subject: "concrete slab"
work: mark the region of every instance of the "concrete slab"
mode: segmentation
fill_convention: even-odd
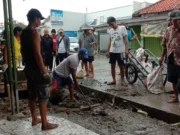
[[[29,119],[19,120],[12,122],[14,121],[1,120],[0,123],[0,135],[36,135],[99,135],[95,133],[78,125],[67,120],[66,119],[52,116],[49,116],[48,119],[50,122],[59,124],[59,127],[56,129],[48,131],[42,131],[41,128],[41,124],[38,125],[33,127],[31,125],[31,121],[29,117]]]
[[[120,77],[121,76],[117,75],[117,84],[113,86],[106,86],[108,85],[104,83],[110,81],[111,81],[111,74],[110,65],[108,64],[109,60],[104,56],[97,56],[94,62],[95,74],[95,75],[94,79],[86,78],[82,80],[80,80],[80,84],[85,87],[100,91],[101,92],[111,94],[126,100],[140,104],[144,106],[168,113],[180,116],[180,110],[179,103],[170,104],[166,102],[169,98],[169,94],[163,93],[159,95],[155,95],[150,93],[144,86],[140,81],[138,81],[133,85],[128,85],[128,88],[125,88],[120,85]],[[167,83],[164,91],[171,90],[172,90],[171,84],[169,83]],[[119,73],[119,69],[117,66],[116,72]]]

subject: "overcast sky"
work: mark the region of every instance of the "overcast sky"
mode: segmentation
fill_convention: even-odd
[[[56,9],[68,11],[81,12],[86,12],[86,7],[88,8],[88,12],[92,12],[101,10],[113,8],[122,6],[131,5],[133,1],[134,0],[12,0],[12,6],[13,14],[13,18],[18,21],[21,22],[27,23],[26,15],[29,9],[34,8],[35,8],[39,9],[42,13],[44,17],[47,17],[50,13],[50,9]],[[0,0],[0,22],[2,22],[4,20],[3,15],[3,9],[2,0]],[[139,1],[141,2],[146,1],[152,3],[159,1],[160,0],[136,0],[134,1]]]

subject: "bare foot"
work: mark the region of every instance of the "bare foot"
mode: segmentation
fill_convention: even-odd
[[[36,126],[37,124],[41,123],[41,119],[37,118],[37,119],[32,121],[32,126]]]
[[[41,129],[44,130],[51,130],[56,128],[60,125],[56,124],[48,123],[47,124],[46,126],[42,126]]]
[[[89,75],[90,74],[86,74],[85,77],[88,77]]]
[[[167,102],[170,103],[178,103],[178,98],[174,98],[172,99],[171,99]]]
[[[121,82],[121,85],[125,87],[129,86],[124,82]]]
[[[172,94],[168,97],[175,98],[177,97],[173,94]]]
[[[107,85],[115,85],[117,83],[114,81],[107,83]]]
[[[94,77],[93,73],[91,76],[90,74],[90,78],[94,78]]]

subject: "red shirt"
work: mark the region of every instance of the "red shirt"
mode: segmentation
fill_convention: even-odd
[[[56,51],[56,40],[58,36],[56,35],[52,35],[53,43],[53,51],[57,52]]]

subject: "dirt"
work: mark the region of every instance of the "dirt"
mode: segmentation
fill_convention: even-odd
[[[133,109],[127,102],[123,102],[118,106],[112,106],[112,103],[109,102],[104,99],[99,99],[101,98],[96,97],[94,93],[84,96],[81,94],[77,92],[76,94],[76,98],[77,98],[79,102],[77,103],[73,103],[70,99],[66,98],[63,102],[56,104],[56,108],[61,107],[65,107],[70,108],[70,109],[61,112],[57,112],[53,109],[52,105],[48,112],[48,115],[62,117],[95,132],[101,135],[179,135],[180,133],[180,127],[171,125],[159,120],[148,117],[143,113],[141,113],[133,112],[134,107]],[[0,102],[0,109],[2,110],[0,113],[0,119],[7,119],[7,116],[10,115],[10,111],[8,111],[8,100],[6,99],[1,99]],[[30,117],[29,109],[28,108],[27,104],[27,100],[21,100],[20,103],[21,109],[21,113],[25,115],[25,117]],[[100,105],[96,107],[90,108],[92,109],[86,109],[89,111],[80,111],[79,109],[82,105],[84,106],[97,104],[98,102]],[[72,110],[77,108],[77,110],[75,111],[71,111],[71,107],[72,108],[74,108]],[[27,114],[25,113],[23,112],[27,112]]]

